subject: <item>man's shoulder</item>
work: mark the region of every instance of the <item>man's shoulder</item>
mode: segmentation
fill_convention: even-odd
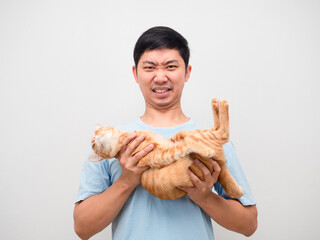
[[[116,126],[117,129],[120,129],[127,132],[131,132],[133,131],[140,130],[139,127],[139,125],[137,119],[133,121],[132,121]]]

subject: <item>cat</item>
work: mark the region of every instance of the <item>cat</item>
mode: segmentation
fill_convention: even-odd
[[[223,149],[223,144],[229,141],[229,106],[226,100],[211,99],[214,121],[214,127],[211,129],[204,129],[185,131],[181,131],[169,139],[163,137],[149,130],[145,130],[135,131],[138,136],[142,134],[146,136],[144,141],[138,146],[133,155],[141,150],[150,144],[154,145],[153,150],[145,156],[139,161],[138,166],[150,166],[150,168],[143,173],[141,179],[142,186],[153,195],[162,199],[173,200],[185,195],[187,193],[176,187],[189,187],[193,186],[191,181],[187,172],[188,168],[203,181],[203,173],[193,160],[198,159],[212,172],[213,170],[211,159],[214,159],[221,166],[221,171],[218,180],[230,198],[239,199],[243,194],[242,190],[228,170],[226,164],[226,160]],[[110,127],[97,126],[91,142],[94,151],[89,157],[89,161],[100,161],[104,159],[118,158],[123,140],[131,133]]]

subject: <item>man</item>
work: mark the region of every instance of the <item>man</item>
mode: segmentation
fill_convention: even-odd
[[[224,150],[230,171],[244,191],[244,196],[238,200],[230,199],[217,181],[220,171],[219,165],[213,160],[212,164],[214,170],[212,174],[201,162],[197,161],[206,178],[202,181],[190,171],[190,177],[195,186],[191,188],[182,188],[187,192],[187,196],[174,200],[163,200],[149,194],[140,184],[140,176],[149,167],[138,167],[137,164],[142,157],[152,151],[153,145],[148,146],[133,156],[132,155],[139,144],[144,140],[144,136],[131,135],[125,139],[125,143],[121,150],[119,159],[104,160],[100,162],[86,162],[82,171],[80,187],[74,211],[75,230],[80,238],[87,239],[105,228],[112,222],[113,239],[153,239],[172,239],[176,240],[199,239],[214,239],[211,218],[220,225],[230,230],[249,236],[253,234],[257,227],[257,210],[249,187],[234,150],[233,145],[229,142],[224,145]],[[184,83],[188,81],[191,71],[191,67],[188,63],[190,54],[187,41],[178,33],[172,29],[165,27],[154,27],[143,33],[135,45],[134,54],[135,65],[132,70],[136,81],[138,83],[145,100],[145,112],[142,117],[133,122],[118,128],[128,131],[147,129],[169,138],[179,131],[197,129],[202,128],[186,116],[181,110],[181,99]],[[211,192],[213,185],[218,194]]]

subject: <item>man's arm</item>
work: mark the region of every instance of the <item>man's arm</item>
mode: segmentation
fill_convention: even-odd
[[[146,148],[132,156],[132,154],[140,143],[144,140],[144,136],[135,137],[137,136],[134,133],[126,138],[120,152],[119,162],[121,166],[122,172],[121,176],[107,189],[103,193],[92,196],[83,201],[76,203],[74,210],[74,230],[81,239],[88,239],[92,236],[101,231],[110,224],[119,213],[129,197],[132,191],[140,184],[141,174],[148,169],[148,166],[144,167],[138,167],[137,164],[139,160],[151,151],[153,147],[152,145],[147,146]]]
[[[187,188],[180,188],[187,192],[190,199],[194,201],[197,204],[216,222],[220,225],[228,229],[242,234],[246,236],[250,236],[254,233],[257,228],[257,209],[255,205],[251,206],[243,206],[239,201],[235,200],[228,200],[216,194],[211,191],[213,184],[217,182],[221,169],[217,162],[213,161],[213,173],[211,174],[204,164],[199,161],[196,161],[197,165],[201,168],[204,174],[204,181],[201,181],[194,173],[189,170],[189,175],[195,187]]]

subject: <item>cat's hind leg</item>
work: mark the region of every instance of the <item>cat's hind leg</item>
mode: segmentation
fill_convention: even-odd
[[[220,136],[218,137],[222,140],[228,141],[229,139],[229,106],[226,100],[222,100],[220,101],[219,102],[219,121],[220,125],[217,131],[215,132]]]
[[[212,129],[214,131],[218,130],[220,125],[219,116],[219,100],[215,98],[211,100],[212,108],[214,122],[214,125]]]

